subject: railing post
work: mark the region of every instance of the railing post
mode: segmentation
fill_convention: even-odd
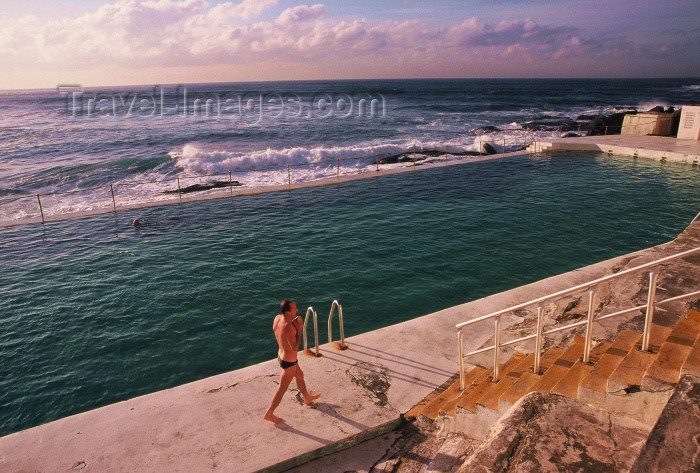
[[[589,363],[592,339],[593,319],[595,310],[593,303],[596,292],[596,288],[589,289],[588,314],[586,329],[586,333],[583,357],[583,363]]]
[[[379,172],[379,160],[377,157],[376,162],[376,172]]]
[[[460,389],[462,392],[465,388],[464,360],[463,353],[463,332],[461,327],[460,327],[457,334],[458,342],[459,363],[460,383]]]
[[[288,185],[291,186],[291,169],[289,163],[288,166]]]
[[[177,178],[178,194],[181,201],[182,196],[181,195],[180,179],[178,176]]]
[[[492,382],[497,382],[499,378],[499,373],[500,365],[499,367],[500,353],[500,333],[501,317],[500,315],[495,318],[495,326],[494,349],[494,366]]]
[[[658,274],[657,270],[652,270],[649,274],[649,286],[646,312],[644,330],[642,342],[642,351],[648,351],[650,340],[650,333],[654,312],[654,302],[656,290],[656,286]]]
[[[537,332],[535,352],[535,360],[533,369],[533,373],[539,374],[540,368],[541,357],[542,343],[542,335],[544,319],[543,305],[541,303],[537,308]]]
[[[231,196],[233,194],[232,177],[232,171],[229,171],[229,184]]]
[[[337,162],[337,177],[339,180],[340,174],[340,160],[338,157]]]
[[[43,210],[39,194],[37,194],[37,197],[40,211],[42,222],[43,225],[45,222]]]
[[[110,186],[113,203],[114,212],[116,215],[117,211],[115,197],[113,188],[113,184],[111,182]]]

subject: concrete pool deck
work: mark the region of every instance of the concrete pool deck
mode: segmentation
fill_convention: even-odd
[[[528,149],[539,152],[563,150],[564,151],[595,151],[624,156],[637,157],[648,159],[696,164],[700,161],[700,140],[678,139],[674,137],[658,136],[614,135],[600,136],[572,137],[537,141]]]
[[[618,270],[625,265],[636,265],[700,245],[700,219],[696,219],[684,233],[672,242],[612,259],[388,327],[345,339],[349,349],[341,351],[328,344],[321,346],[322,358],[299,356],[309,389],[323,394],[313,407],[303,406],[295,388],[288,391],[276,413],[287,421],[277,427],[261,419],[277,386],[280,368],[274,360],[82,413],[0,438],[0,471],[24,472],[121,471],[155,472],[254,471],[282,471],[389,431],[399,424],[402,415],[458,371],[455,324],[482,315],[591,280]],[[466,349],[476,349],[492,338],[493,325],[485,324],[470,332],[466,338]],[[345,318],[362,317],[346,309]]]

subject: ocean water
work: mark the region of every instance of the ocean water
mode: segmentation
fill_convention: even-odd
[[[274,82],[99,88],[59,87],[53,90],[0,92],[0,220],[4,223],[40,216],[36,195],[40,193],[45,216],[112,208],[112,189],[117,205],[156,201],[172,197],[164,192],[188,185],[232,178],[247,187],[282,184],[290,177],[296,182],[373,170],[377,160],[404,155],[420,157],[438,152],[450,156],[481,151],[486,141],[500,152],[517,150],[534,139],[560,135],[558,124],[577,117],[632,109],[647,110],[656,105],[677,106],[700,101],[700,79],[608,80],[509,80],[406,80]],[[536,121],[535,131],[526,124]],[[402,162],[384,167],[410,165]]]
[[[277,349],[269,327],[281,298],[294,297],[302,309],[313,306],[324,323],[334,298],[343,304],[348,337],[675,238],[700,210],[700,177],[697,166],[655,162],[595,154],[562,154],[518,157],[400,174],[324,187],[149,208],[58,222],[0,227],[0,435],[122,400],[274,358]],[[306,155],[319,146],[355,153],[343,172],[355,172],[395,149],[367,155],[366,143],[395,140],[409,153],[413,142],[437,142],[463,135],[461,146],[473,146],[477,127],[493,126],[492,135],[518,137],[516,125],[543,115],[575,116],[586,111],[625,108],[653,101],[675,106],[699,93],[691,81],[639,81],[633,91],[614,81],[381,81],[352,83],[359,89],[401,89],[407,108],[376,122],[336,120],[267,125],[216,132],[223,124],[209,117],[185,118],[74,117],[64,125],[65,110],[31,121],[3,122],[2,191],[6,197],[66,191],[64,204],[83,209],[98,199],[84,199],[91,187],[154,176],[163,179],[195,171],[182,165],[187,146],[194,147],[197,165],[242,166],[235,172],[246,185],[264,185],[266,179],[286,178],[288,165],[307,162],[309,180],[329,172]],[[17,110],[26,102],[43,111],[34,101],[48,92],[6,92]],[[263,84],[283,90],[311,86],[342,90],[339,83]],[[138,216],[150,224],[136,229],[129,223]],[[48,96],[43,106],[66,104]],[[325,324],[320,322],[320,341],[327,340]],[[154,196],[137,189],[131,197]],[[227,133],[239,133],[241,147]],[[268,171],[250,171],[265,162]],[[253,173],[271,174],[258,182]]]

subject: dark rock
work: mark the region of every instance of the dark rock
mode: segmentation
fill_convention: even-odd
[[[500,131],[501,130],[497,127],[493,126],[484,126],[476,128],[475,128],[470,131],[473,133],[478,134],[487,133],[491,133]]]
[[[660,106],[656,106],[649,110],[647,111],[650,113],[664,113],[665,111],[664,107],[659,105]]]
[[[625,114],[637,114],[637,110],[630,110],[630,111],[615,113],[608,115],[600,115],[589,125],[589,129],[587,136],[607,135],[616,134],[620,134]]]
[[[493,146],[491,144],[487,143],[483,143],[482,146],[486,154],[490,155],[495,154],[497,154],[497,152]]]
[[[577,116],[576,120],[585,121],[586,121],[594,120],[599,117],[599,115],[581,115]]]
[[[683,472],[700,471],[700,378],[690,375],[686,375],[680,380],[673,394],[652,431],[649,435],[641,453],[631,469],[631,473],[643,473],[655,471],[674,471]]]
[[[569,118],[542,116],[534,120],[523,124],[523,128],[531,131],[556,130],[569,131],[578,129],[579,125],[576,121]]]
[[[195,184],[179,189],[165,191],[164,193],[168,194],[175,193],[183,193],[181,194],[203,191],[219,188],[227,187],[232,186],[242,186],[241,182],[235,181],[216,181],[211,183],[203,184]]]
[[[578,137],[581,136],[576,133],[569,132],[562,136],[562,138],[569,138],[574,137]]]

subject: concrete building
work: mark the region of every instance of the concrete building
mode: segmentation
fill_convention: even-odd
[[[649,135],[666,136],[670,135],[671,126],[673,115],[672,113],[640,113],[635,115],[628,114],[624,116],[621,134],[626,135],[637,135],[644,136]]]

